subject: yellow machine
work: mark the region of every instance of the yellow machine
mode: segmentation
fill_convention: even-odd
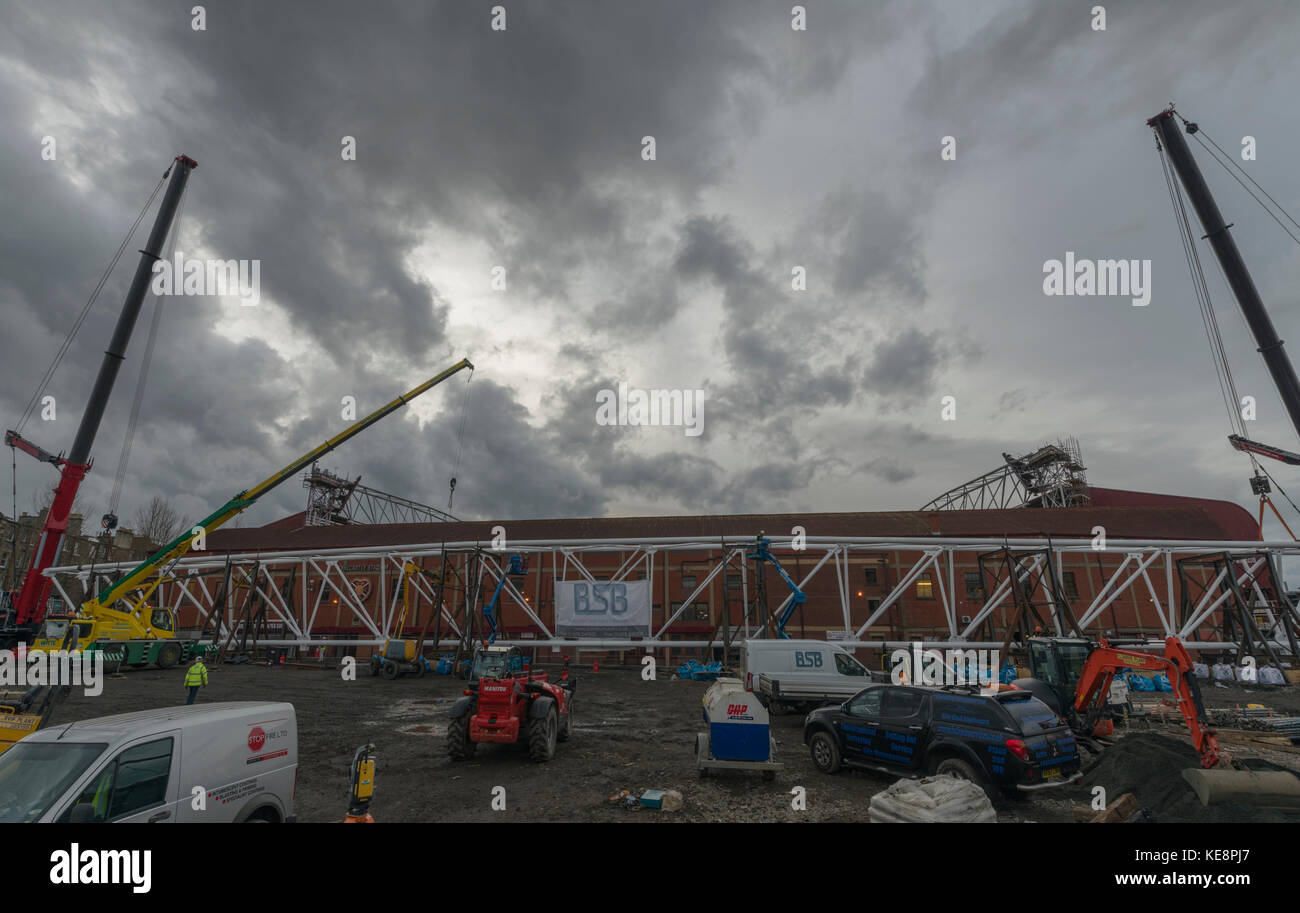
[[[158,587],[171,578],[161,572],[193,550],[203,550],[206,536],[255,503],[261,497],[314,462],[397,409],[465,368],[474,369],[469,360],[462,360],[395,399],[297,459],[262,482],[238,494],[191,529],[185,531],[118,580],[81,605],[75,616],[61,615],[47,617],[32,646],[50,650],[50,645],[61,642],[71,623],[75,628],[75,645],[68,649],[102,649],[110,663],[119,662],[136,667],[153,663],[164,669],[206,649],[195,641],[180,641],[175,638],[175,620],[170,610],[148,604]]]
[[[36,685],[20,695],[0,697],[0,754],[27,735],[42,727],[48,721],[56,701],[67,691],[67,685]],[[72,634],[65,631],[64,639],[54,642],[52,649],[67,649],[72,640]]]
[[[420,677],[432,671],[432,667],[426,658],[420,655],[424,637],[422,631],[420,640],[402,639],[404,628],[411,605],[411,581],[414,576],[422,574],[436,582],[440,579],[435,572],[429,571],[410,561],[405,561],[402,571],[402,605],[392,637],[385,641],[382,652],[370,656],[370,673],[391,680],[405,673]],[[435,604],[434,612],[440,608]]]
[[[375,755],[375,747],[371,742],[357,749],[352,764],[349,806],[343,823],[374,823],[369,807],[374,791]]]

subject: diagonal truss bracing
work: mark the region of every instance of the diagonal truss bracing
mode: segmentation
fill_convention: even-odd
[[[496,550],[488,542],[414,543],[406,546],[249,554],[194,553],[174,565],[156,596],[160,604],[195,610],[203,625],[228,636],[234,600],[220,601],[220,577],[227,569],[238,586],[255,590],[282,636],[258,641],[268,645],[381,644],[390,635],[400,610],[400,588],[394,584],[407,560],[434,569],[443,558],[466,581],[473,572],[478,584],[441,607],[445,643],[456,643],[463,631],[467,601],[471,608],[505,576],[501,599],[523,612],[541,634],[533,639],[500,643],[619,649],[704,646],[715,642],[673,634],[685,611],[720,580],[729,589],[737,576],[745,617],[728,619],[727,627],[739,639],[760,635],[759,619],[747,617],[755,570],[745,558],[750,539],[664,538],[513,542]],[[1294,608],[1280,596],[1282,559],[1300,557],[1300,544],[1293,542],[1242,542],[945,538],[807,537],[803,553],[815,560],[799,584],[805,590],[815,581],[842,629],[825,632],[848,646],[893,647],[901,643],[878,634],[881,620],[925,579],[942,614],[948,640],[930,640],[934,644],[998,646],[1016,599],[1026,598],[1043,609],[1056,632],[1104,630],[1104,614],[1118,599],[1134,599],[1153,609],[1158,629],[1147,634],[1154,646],[1170,635],[1199,641],[1198,647],[1237,647],[1236,639],[1205,640],[1204,631],[1238,631],[1240,625],[1218,623],[1225,606],[1242,604],[1260,620],[1259,631],[1273,643],[1286,645],[1285,618],[1300,622]],[[646,638],[583,640],[556,637],[539,574],[545,568],[547,580],[650,579],[665,610]],[[959,616],[956,566],[972,566],[979,554],[1006,550],[1011,571],[979,591],[975,611]],[[73,605],[129,568],[124,564],[51,568],[47,573],[61,598]],[[897,582],[881,599],[865,606],[853,597],[852,566],[874,562],[881,553],[892,554],[898,569]],[[708,567],[671,611],[664,595],[673,558]],[[1203,573],[1203,590],[1190,599],[1178,573],[1179,562],[1209,555],[1222,562],[1217,573]],[[1099,582],[1088,598],[1067,597],[1060,586],[1061,570],[1085,566],[1098,568]],[[358,633],[344,638],[320,629],[325,593]],[[520,583],[505,573],[506,558],[513,552],[531,556],[531,575]],[[359,592],[356,568],[362,564],[378,575],[377,593]],[[411,585],[426,605],[433,605],[433,586],[415,576]],[[772,536],[774,549],[793,554],[792,539]],[[280,590],[291,568],[297,571],[288,599]]]

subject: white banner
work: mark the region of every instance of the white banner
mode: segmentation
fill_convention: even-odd
[[[651,596],[649,580],[636,580],[594,583],[584,580],[556,581],[554,585],[555,629],[558,636],[586,637],[649,636],[651,623]]]

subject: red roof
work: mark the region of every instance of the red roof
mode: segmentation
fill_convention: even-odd
[[[1228,501],[1093,487],[1089,489],[1093,506],[1099,507],[1180,507],[1185,506],[1198,507],[1207,512],[1220,527],[1230,534],[1225,537],[1235,540],[1257,540],[1261,538],[1257,519],[1238,504]]]
[[[491,541],[493,526],[504,526],[510,541],[671,537],[750,538],[761,531],[786,536],[794,526],[802,526],[810,536],[1002,538],[1091,538],[1093,527],[1103,526],[1112,539],[1258,540],[1256,524],[1244,509],[1228,502],[1093,488],[1094,506],[1070,508],[949,511],[918,511],[752,515],[579,518],[303,527],[301,513],[259,528],[215,530],[208,538],[208,550],[223,552],[250,552],[284,550],[315,550],[444,542]]]

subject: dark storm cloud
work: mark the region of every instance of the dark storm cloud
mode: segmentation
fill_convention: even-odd
[[[864,191],[860,193],[838,193],[827,198],[807,230],[831,253],[832,283],[837,296],[846,297],[869,291],[881,293],[895,300],[917,302],[924,299],[923,261],[920,253],[918,232],[907,213],[899,210],[881,193]]]
[[[937,373],[946,360],[946,348],[938,332],[928,333],[916,328],[909,328],[894,338],[876,346],[871,363],[866,369],[864,381],[866,390],[877,395],[892,395],[908,400],[925,397],[933,388]]]
[[[957,48],[931,49],[923,73],[915,85],[909,103],[928,114],[937,114],[981,146],[982,136],[991,132],[1038,138],[1068,123],[1070,130],[1086,127],[1079,104],[1027,104],[1047,85],[1070,84],[1106,88],[1082,93],[1088,104],[1123,111],[1136,102],[1139,115],[1148,116],[1199,68],[1232,69],[1235,62],[1249,57],[1261,39],[1293,17],[1287,0],[1259,0],[1246,7],[1233,7],[1214,0],[1123,0],[1098,4],[1045,2],[1006,5]],[[1106,31],[1092,30],[1093,6],[1106,8]],[[1184,66],[1194,59],[1198,67]],[[1150,93],[1162,93],[1157,102]]]
[[[530,424],[531,415],[516,401],[514,392],[488,378],[476,377],[471,383],[472,417],[466,420],[463,439],[461,435],[461,391],[455,383],[446,390],[444,407],[432,421],[420,426],[411,416],[387,429],[384,436],[360,436],[346,454],[350,465],[366,467],[371,486],[390,491],[402,491],[415,499],[446,510],[449,480],[455,475],[458,481],[451,513],[463,517],[514,519],[562,516],[598,516],[604,513],[607,495],[581,471],[561,441],[544,438]]]
[[[913,478],[916,474],[915,469],[901,464],[896,459],[881,457],[867,462],[861,467],[861,471],[868,473],[890,483],[896,484]]]
[[[792,290],[789,264],[760,256],[726,218],[697,217],[684,224],[675,266],[684,279],[721,289],[723,306],[722,342],[728,365],[737,380],[718,389],[713,397],[720,407],[715,413],[723,423],[752,423],[756,416],[768,416],[793,408],[810,408],[847,402],[856,388],[852,376],[856,358],[833,338],[834,308],[821,298]],[[832,320],[820,322],[823,312]]]
[[[587,353],[582,362],[591,365],[577,376],[558,385],[544,399],[544,405],[551,417],[546,427],[546,439],[550,447],[580,468],[604,490],[634,490],[642,499],[695,506],[707,504],[723,478],[723,468],[701,452],[700,438],[686,438],[679,427],[649,428],[598,424],[597,419],[597,393],[603,389],[616,389],[612,367]]]
[[[1080,320],[1037,346],[1052,312],[1006,295],[1038,267],[1042,208],[1073,237],[1151,244],[1144,199],[1128,189],[1106,207],[1094,163],[1122,153],[1100,126],[1147,115],[1177,91],[1222,84],[1220,107],[1258,94],[1273,112],[1284,107],[1288,55],[1256,53],[1254,42],[1296,34],[1281,3],[1107,3],[1108,32],[1088,29],[1090,4],[807,3],[809,32],[790,31],[790,3],[508,3],[509,30],[489,30],[490,3],[208,4],[208,31],[191,31],[189,5],[46,3],[0,3],[0,202],[1,410],[16,416],[129,222],[175,151],[200,159],[187,202],[185,245],[222,257],[260,258],[263,296],[283,308],[292,348],[252,310],[232,332],[226,302],[186,298],[166,317],[127,488],[139,497],[163,492],[193,516],[338,430],[340,396],[355,395],[363,412],[455,360],[487,323],[452,292],[466,275],[422,276],[427,250],[445,262],[468,250],[506,268],[520,333],[488,335],[462,444],[458,382],[427,395],[433,418],[395,415],[326,461],[371,485],[443,507],[450,475],[459,475],[455,514],[493,518],[595,514],[652,501],[668,512],[910,506],[995,462],[1007,439],[1032,438],[1038,405],[1127,403],[1136,380],[1096,367],[1141,336]],[[707,392],[707,435],[596,425],[594,391],[669,366],[686,343],[703,364],[692,379]],[[127,266],[115,275],[52,388],[61,399],[59,427],[38,429],[47,447],[66,446],[125,286]],[[91,494],[107,494],[143,343],[143,321],[97,444]],[[943,384],[1012,430],[940,425],[936,395]],[[303,506],[297,482],[276,491],[259,520]],[[1121,443],[1145,422],[1109,414],[1106,429]],[[938,137],[959,134],[961,164],[938,162]],[[1165,371],[1162,359],[1123,356],[1131,370]],[[40,161],[39,139],[59,139],[58,163]],[[976,370],[994,361],[1005,372],[983,388]],[[340,160],[341,137],[357,138],[357,162]],[[790,289],[792,266],[807,268],[808,291]],[[657,161],[641,160],[644,135],[657,138]],[[1117,472],[1138,459],[1114,443]],[[877,98],[882,78],[901,111]],[[20,468],[20,487],[48,467]],[[1294,284],[1279,265],[1273,287]]]
[[[173,150],[185,150],[201,161],[190,186],[186,240],[222,256],[262,260],[262,294],[288,310],[292,330],[319,344],[329,364],[291,365],[253,340],[233,345],[209,332],[215,301],[192,299],[193,320],[168,318],[151,377],[154,389],[138,435],[140,443],[185,440],[186,455],[160,475],[147,470],[158,451],[138,446],[141,479],[183,476],[182,464],[225,481],[243,476],[224,455],[276,452],[315,442],[337,408],[336,376],[355,389],[388,388],[374,366],[388,358],[426,364],[447,357],[447,302],[439,289],[411,275],[406,261],[431,225],[479,239],[508,270],[512,292],[530,308],[566,298],[577,269],[626,275],[625,290],[587,316],[592,331],[654,328],[678,314],[682,300],[675,275],[647,260],[645,226],[670,204],[686,208],[729,167],[731,144],[760,126],[767,93],[792,99],[831,88],[844,73],[858,44],[883,42],[887,34],[840,4],[811,7],[828,29],[824,55],[787,41],[789,7],[772,3],[765,18],[753,5],[510,4],[507,32],[488,29],[489,6],[315,3],[309,12],[287,5],[225,4],[207,9],[207,31],[194,32],[188,10],[124,4],[111,9],[57,3],[15,12],[0,50],[33,70],[36,87],[0,86],[7,123],[40,124],[51,97],[74,111],[52,128],[60,143],[60,165],[38,162],[29,135],[8,131],[0,176],[25,220],[7,225],[5,278],[23,352],[6,362],[14,378],[35,376],[73,315],[107,247]],[[642,455],[602,448],[614,462],[584,461],[599,483],[645,491],[673,477],[687,484],[681,496],[694,499],[716,480],[717,464],[697,454]],[[513,497],[514,509],[547,513],[601,509],[575,476],[550,485],[552,510]],[[138,336],[97,451],[111,450],[141,345]],[[116,275],[83,338],[105,337],[125,280]],[[848,397],[844,372],[826,369],[808,383],[828,393],[794,393],[796,401]],[[530,477],[526,446],[497,447],[502,481]],[[739,328],[732,334],[734,358],[766,358],[778,350]],[[399,491],[424,490],[422,475],[393,463],[378,474]],[[60,378],[70,392],[88,388],[94,357],[67,366]],[[481,419],[486,431],[509,419],[524,438],[536,438],[515,406]],[[73,193],[59,167],[76,167],[95,190],[91,195]],[[12,415],[26,394],[10,382],[3,403]],[[356,137],[357,162],[340,160],[341,137]],[[659,141],[657,162],[640,159],[645,134]],[[480,506],[490,514],[510,505],[485,495]],[[93,79],[111,102],[85,91]],[[793,374],[785,362],[760,371]],[[670,260],[676,240],[660,239]]]

